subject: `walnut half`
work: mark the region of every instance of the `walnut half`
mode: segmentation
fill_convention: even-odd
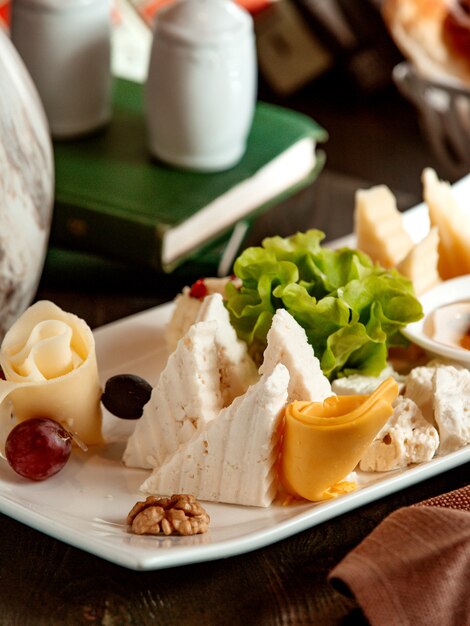
[[[172,534],[186,536],[205,533],[208,529],[210,517],[194,496],[186,494],[175,494],[170,497],[164,497],[148,496],[144,502],[137,502],[127,516],[127,524],[131,526],[131,532],[141,535],[145,534],[156,535],[161,534],[168,535]]]

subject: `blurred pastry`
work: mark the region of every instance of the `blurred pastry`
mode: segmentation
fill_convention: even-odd
[[[424,78],[439,81],[455,81],[459,83],[470,84],[470,0],[385,0],[383,4],[383,14],[385,22],[396,44],[404,55]]]

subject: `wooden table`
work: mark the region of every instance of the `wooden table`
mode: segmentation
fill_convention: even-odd
[[[291,626],[365,623],[357,606],[334,591],[327,581],[327,573],[388,514],[395,509],[464,485],[468,482],[468,464],[275,544],[251,553],[222,560],[151,572],[135,572],[112,564],[48,537],[5,516],[0,516],[0,626],[73,626],[96,624],[107,626],[151,625],[190,626],[196,624],[230,626],[240,624]],[[324,84],[283,103],[310,113],[329,130],[330,140],[326,145],[327,167],[315,183],[258,220],[251,239],[253,243],[266,234],[288,234],[297,228],[317,227],[325,231],[330,240],[351,231],[354,190],[359,186],[386,182],[397,194],[402,209],[420,200],[420,173],[425,165],[436,165],[420,135],[414,112],[392,89],[378,96],[352,102],[341,96],[341,86]],[[85,318],[94,327],[123,316],[156,305],[173,297],[178,286],[156,280],[153,289],[139,287],[137,275],[135,288],[129,291],[82,289],[70,284],[67,289],[50,283],[45,275],[37,298],[50,298],[64,308]]]

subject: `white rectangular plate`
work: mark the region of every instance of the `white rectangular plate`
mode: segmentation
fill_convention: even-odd
[[[125,468],[120,461],[126,440],[134,424],[105,414],[105,431],[108,445],[84,454],[75,450],[65,468],[56,476],[43,482],[31,483],[16,476],[4,461],[0,468],[0,511],[46,534],[120,565],[137,570],[151,570],[226,557],[250,551],[278,541],[368,503],[470,461],[470,446],[428,463],[404,470],[379,474],[358,473],[360,489],[337,499],[317,504],[300,502],[285,506],[275,504],[267,509],[205,503],[211,518],[209,533],[192,537],[159,537],[130,535],[125,523],[127,514],[136,501],[143,498],[137,489],[149,472]],[[167,357],[164,339],[164,329],[173,305],[167,304],[100,328],[95,332],[100,373],[103,384],[112,375],[120,373],[134,373],[147,379],[151,384],[155,383]],[[405,223],[417,240],[426,233],[426,212],[422,206],[406,214]],[[349,238],[347,244],[355,243]]]

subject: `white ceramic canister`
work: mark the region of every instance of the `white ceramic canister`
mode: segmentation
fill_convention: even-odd
[[[47,247],[53,208],[54,188],[54,166],[52,145],[46,118],[38,93],[20,57],[4,31],[0,27],[0,342],[8,329],[33,300],[41,274]]]
[[[252,18],[249,13],[230,0],[178,0],[158,12],[156,19],[145,94],[145,105],[150,153],[173,166],[208,172],[227,169],[236,164],[244,154],[247,136],[251,127],[256,99],[257,83],[256,52]]]
[[[91,132],[109,121],[111,114],[111,74],[110,70],[111,26],[109,0],[13,0],[11,10],[11,37],[34,81],[46,112],[52,136],[56,138],[67,138]]]

